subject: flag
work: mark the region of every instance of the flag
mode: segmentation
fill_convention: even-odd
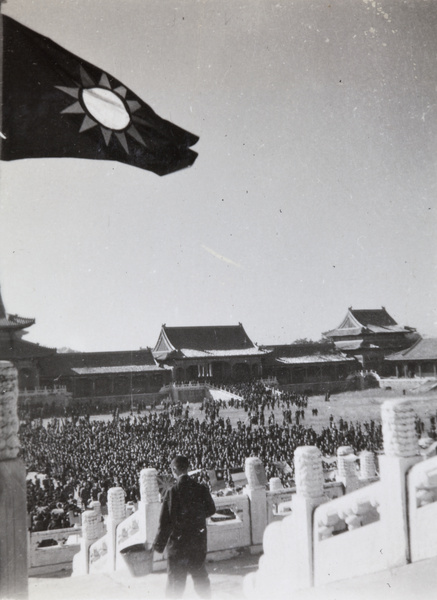
[[[73,54],[52,41],[2,14],[3,40],[3,100],[1,158],[7,161],[26,158],[61,157],[114,160],[164,175],[192,165],[198,155],[189,148],[198,141],[198,137],[161,118],[137,95],[108,73]]]
[[[211,486],[211,491],[215,492],[225,488],[226,484],[224,478],[224,474],[223,470],[219,469],[212,469],[208,470],[208,474]]]

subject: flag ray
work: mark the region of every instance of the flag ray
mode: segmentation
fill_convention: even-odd
[[[120,143],[128,155],[129,151],[125,134],[124,133],[116,132],[115,134]]]
[[[80,74],[82,82],[85,88],[86,87],[94,87],[95,83],[87,73],[82,65],[80,65]]]
[[[60,86],[55,86],[56,89],[58,89],[71,96],[74,98],[78,99],[79,97],[79,88],[76,87],[76,88]]]
[[[110,83],[108,77],[106,73],[103,73],[101,77],[99,82],[99,86],[100,86],[111,89]]]
[[[127,131],[128,134],[132,137],[139,143],[145,147],[149,147],[147,145],[137,130],[132,124]]]
[[[84,111],[80,103],[76,102],[68,107],[61,111],[61,114],[65,114],[69,113],[78,114],[85,112]]]
[[[93,127],[97,126],[97,123],[87,115],[85,115],[85,117],[80,128],[79,133],[81,133]]]
[[[112,131],[108,129],[101,127],[101,129],[105,142],[106,146],[108,146],[112,133]]]
[[[131,112],[131,113],[136,111],[141,108],[141,104],[138,102],[134,100],[128,100],[127,103],[128,106]]]
[[[127,89],[123,86],[120,86],[114,89],[114,91],[122,97],[125,98],[127,93]]]

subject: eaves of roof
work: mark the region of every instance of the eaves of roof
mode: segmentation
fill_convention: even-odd
[[[337,363],[352,362],[356,360],[352,357],[348,357],[344,355],[334,355],[314,355],[294,357],[286,357],[278,358],[277,361],[283,364],[330,364]]]
[[[185,358],[208,358],[233,357],[264,356],[270,353],[267,351],[260,350],[257,348],[238,349],[230,350],[195,350],[187,348],[182,348],[180,351],[182,356]]]
[[[430,360],[437,360],[437,338],[421,338],[408,348],[399,352],[393,354],[386,357],[386,360],[391,361],[404,361],[423,360],[421,361]]]
[[[161,368],[163,367],[148,365],[126,365],[122,366],[100,367],[93,367],[73,368],[72,371],[79,375],[87,375],[110,374],[134,373],[157,372],[161,372],[166,369]]]

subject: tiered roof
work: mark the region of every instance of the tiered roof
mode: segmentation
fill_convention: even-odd
[[[35,323],[35,319],[21,317],[17,315],[7,315],[0,291],[0,360],[8,360],[13,361],[19,359],[28,359],[37,358],[54,354],[56,350],[23,340],[22,336],[26,334],[25,329]]]
[[[35,319],[27,318],[16,315],[7,315],[5,308],[0,291],[0,331],[8,331],[19,330],[27,328],[35,323]]]
[[[159,360],[165,360],[170,357],[193,358],[224,357],[265,355],[264,351],[258,349],[249,338],[241,323],[235,326],[206,326],[184,327],[167,327],[164,323],[153,352],[154,356]]]
[[[397,324],[395,320],[390,316],[384,306],[380,309],[373,309],[357,310],[350,307],[345,317],[339,326],[335,329],[322,333],[326,337],[331,338],[352,337],[364,334],[372,334],[397,333],[406,334],[415,332],[415,329],[410,327],[403,327]]]

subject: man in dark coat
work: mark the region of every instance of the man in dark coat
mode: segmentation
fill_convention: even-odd
[[[162,553],[167,545],[167,569],[168,575],[166,596],[170,598],[180,598],[184,592],[187,574],[191,574],[196,592],[203,598],[210,598],[210,583],[205,564],[207,548],[207,535],[206,518],[216,513],[215,505],[207,487],[197,482],[188,476],[189,461],[185,456],[176,456],[171,463],[172,474],[176,477],[176,483],[167,491],[162,504],[158,531],[153,546],[157,552]]]

